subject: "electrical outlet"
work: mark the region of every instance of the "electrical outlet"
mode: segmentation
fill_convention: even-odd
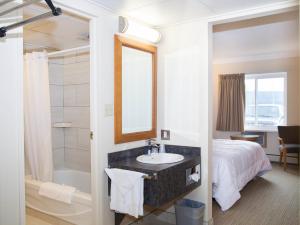
[[[170,140],[170,130],[161,130],[161,140]]]

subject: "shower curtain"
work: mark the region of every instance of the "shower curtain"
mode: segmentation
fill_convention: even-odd
[[[42,182],[52,181],[53,177],[52,141],[51,134],[51,123],[50,100],[49,80],[48,59],[46,51],[41,53],[34,53],[26,54],[24,58],[24,90],[25,138],[25,154],[27,162],[26,162],[29,166],[32,177],[37,180],[44,181]]]

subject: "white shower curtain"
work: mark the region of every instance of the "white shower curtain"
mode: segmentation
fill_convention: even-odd
[[[26,54],[24,58],[24,99],[25,121],[25,151],[26,159],[30,169],[31,174],[33,178],[44,182],[48,181],[52,181],[53,175],[52,139],[51,136],[51,123],[50,100],[49,80],[48,59],[46,51],[41,53],[34,53]]]

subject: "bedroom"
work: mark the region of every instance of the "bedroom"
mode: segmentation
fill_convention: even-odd
[[[278,164],[280,159],[278,126],[284,125],[291,126],[296,126],[300,124],[299,117],[299,60],[298,50],[299,42],[299,14],[298,10],[288,12],[283,12],[279,14],[215,25],[213,29],[214,52],[213,59],[214,114],[213,125],[214,150],[216,150],[213,156],[214,175],[213,182],[218,183],[219,176],[229,176],[224,171],[215,171],[225,169],[223,164],[227,157],[234,162],[235,168],[231,168],[235,173],[241,189],[241,196],[231,196],[229,202],[222,194],[213,189],[213,194],[216,200],[213,204],[213,215],[215,224],[229,224],[230,219],[238,215],[243,218],[245,224],[250,224],[266,223],[266,221],[260,222],[262,214],[272,215],[267,224],[297,224],[297,212],[293,206],[294,202],[288,203],[288,199],[297,198],[297,180],[299,175],[297,166],[299,158],[296,152],[287,154],[287,166]],[[248,182],[258,170],[266,174],[252,181]],[[229,149],[240,155],[235,162],[233,156],[228,153]],[[252,158],[246,155],[250,148],[261,148],[254,150]],[[278,218],[277,214],[285,209],[289,212]],[[217,201],[226,212],[222,214],[218,207]],[[259,142],[258,146],[251,146],[249,141]],[[257,170],[254,165],[261,161],[261,168]],[[272,167],[267,165],[266,155],[272,163]],[[283,190],[287,197],[279,199]],[[256,171],[252,176],[246,168]],[[251,212],[247,213],[245,208],[251,208]],[[253,214],[257,216],[258,220],[251,218]],[[276,205],[276,201],[281,202],[281,206]],[[262,156],[256,155],[258,150]],[[280,182],[284,182],[285,190]],[[231,189],[227,184],[226,189]],[[273,189],[278,188],[278,193]],[[237,97],[240,93],[243,96]]]

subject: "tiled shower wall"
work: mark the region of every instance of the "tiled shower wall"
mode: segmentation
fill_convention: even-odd
[[[52,135],[53,160],[55,169],[59,169],[64,167],[64,129],[60,128],[54,128],[54,124],[58,122],[64,122],[63,109],[63,93],[64,85],[63,87],[64,64],[63,66],[64,60],[62,59],[56,59],[54,60],[49,60],[49,79],[50,87],[51,109]]]
[[[90,99],[89,62],[89,54],[82,54],[61,59],[50,60],[49,64],[50,78],[51,114],[52,112],[52,123],[63,122],[72,123],[71,128],[53,128],[52,132],[53,140],[53,145],[54,165],[56,169],[63,168],[69,168],[84,171],[90,171],[90,139],[89,135],[90,131]]]

